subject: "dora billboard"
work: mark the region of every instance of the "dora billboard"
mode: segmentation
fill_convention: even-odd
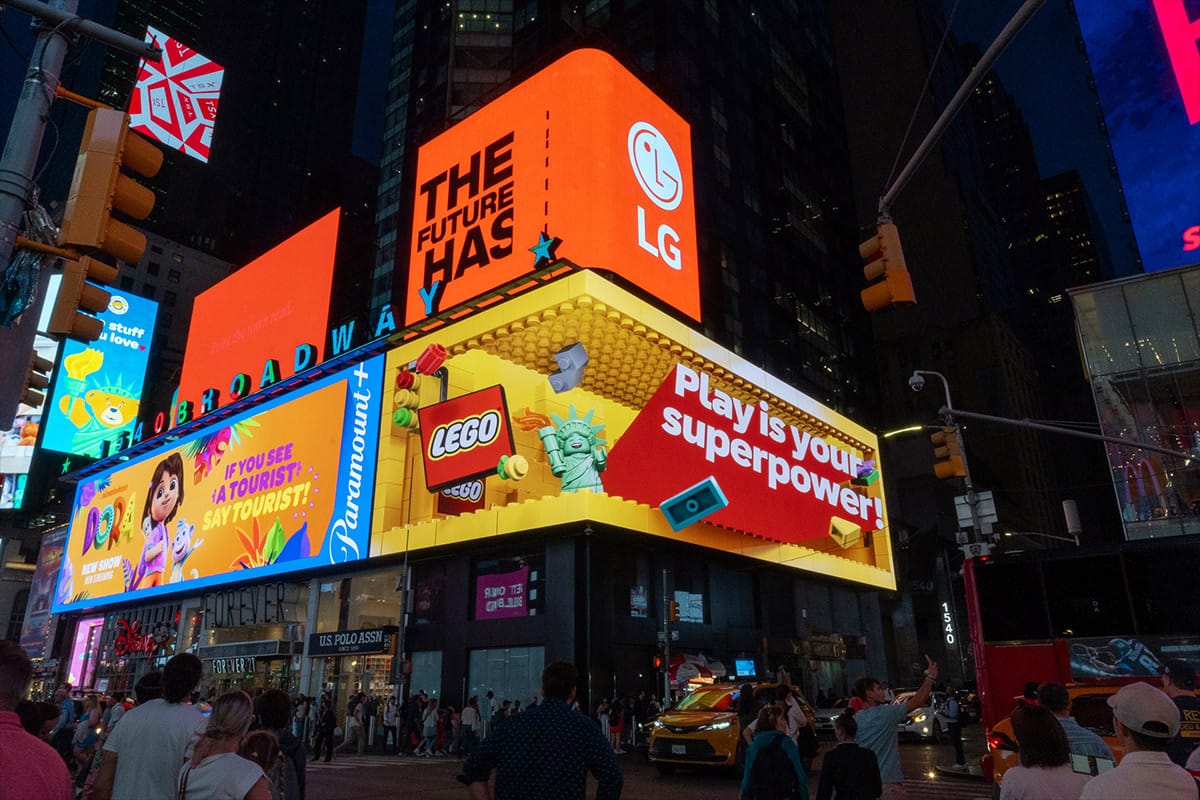
[[[517,279],[555,258],[616,273],[696,320],[700,319],[699,286],[689,124],[609,55],[594,49],[574,50],[419,149],[406,295],[398,301],[408,325]]]
[[[54,602],[54,613],[282,574],[366,558],[375,481],[384,358],[379,355],[347,367],[288,394],[191,433],[141,459],[124,463],[79,484]]]

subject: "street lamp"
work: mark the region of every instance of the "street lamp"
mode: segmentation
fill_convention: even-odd
[[[972,531],[969,543],[976,543],[982,538],[982,534],[976,501],[977,499],[971,478],[960,426],[954,420],[954,411],[948,381],[940,372],[926,370],[915,370],[908,380],[909,387],[915,392],[922,392],[926,385],[925,375],[939,379],[944,389],[945,404],[940,410],[940,415],[947,426],[953,427],[961,461],[967,504],[971,515]]]

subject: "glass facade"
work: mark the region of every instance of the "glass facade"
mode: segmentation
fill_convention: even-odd
[[[468,699],[473,696],[480,698],[480,708],[485,708],[484,698],[489,690],[498,701],[519,700],[527,708],[533,700],[540,697],[541,687],[541,674],[545,666],[545,648],[541,646],[518,647],[471,650],[469,654],[469,670],[467,691],[464,696]]]
[[[1179,457],[1115,444],[1107,444],[1110,470],[1127,540],[1199,533],[1200,529],[1200,464],[1182,454],[1194,454],[1200,446],[1200,331],[1197,326],[1196,309],[1200,307],[1200,265],[1077,290],[1072,294],[1081,348],[1103,435],[1181,452]]]

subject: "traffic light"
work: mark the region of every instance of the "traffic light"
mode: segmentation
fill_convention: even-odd
[[[679,622],[680,618],[680,614],[679,603],[673,599],[668,602],[668,618],[669,622],[674,623]]]
[[[123,167],[140,176],[149,177],[156,175],[163,161],[162,151],[148,140],[129,130],[129,115],[116,109],[96,108],[89,113],[77,159],[58,241],[59,245],[98,249],[126,262],[137,263],[146,247],[146,237],[134,228],[111,217],[115,210],[136,219],[145,219],[153,208],[155,200],[154,192],[120,172]]]
[[[861,299],[866,311],[878,311],[891,306],[910,306],[916,303],[910,275],[906,267],[896,226],[891,223],[882,223],[877,226],[877,234],[860,245],[859,252],[865,263],[863,270],[865,279],[870,282],[882,277],[884,279],[870,285],[861,292]]]
[[[53,368],[53,362],[38,355],[37,350],[32,351],[20,402],[35,408],[42,405],[44,401],[44,392],[49,384],[48,372]]]
[[[957,427],[953,425],[948,425],[931,435],[935,455],[934,474],[941,479],[966,476],[966,469],[962,456]]]
[[[666,666],[665,646],[663,642],[657,642],[656,649],[653,662],[655,670],[663,670]]]
[[[105,324],[94,316],[107,310],[112,295],[95,284],[110,284],[116,279],[117,269],[90,256],[83,256],[77,261],[64,261],[61,282],[47,328],[48,333],[61,334],[80,341],[89,342],[97,339],[103,331]]]

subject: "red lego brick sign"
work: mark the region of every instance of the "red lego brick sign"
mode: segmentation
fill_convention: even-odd
[[[497,385],[430,406],[422,408],[418,411],[427,489],[434,492],[495,473],[501,456],[514,455],[515,447],[503,388]]]

